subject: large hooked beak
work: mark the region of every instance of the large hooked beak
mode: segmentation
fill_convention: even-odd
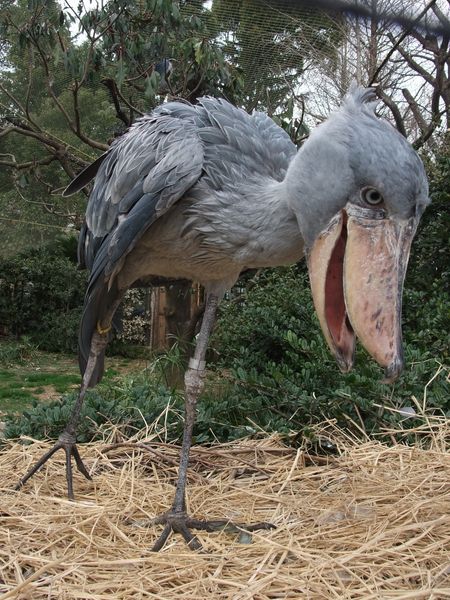
[[[353,365],[356,335],[369,353],[385,370],[385,383],[392,382],[401,374],[403,366],[403,356],[401,324],[402,289],[412,241],[418,220],[414,217],[403,221],[386,218],[382,210],[362,209],[350,203],[330,221],[329,226],[316,239],[307,258],[313,299],[323,332],[342,372],[349,372]]]

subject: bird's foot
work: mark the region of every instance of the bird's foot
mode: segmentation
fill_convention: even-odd
[[[253,524],[234,523],[227,520],[200,520],[192,518],[184,511],[179,511],[171,510],[153,519],[151,523],[156,525],[160,524],[164,525],[163,531],[152,547],[152,552],[157,552],[162,548],[172,532],[181,534],[190,549],[200,551],[203,549],[201,544],[196,535],[191,532],[192,529],[210,532],[224,531],[228,533],[234,533],[239,535],[239,542],[248,544],[251,539],[249,532],[260,530],[274,529],[275,525],[265,522],[261,522]]]
[[[40,458],[19,481],[14,490],[19,490],[59,449],[64,450],[66,457],[66,476],[68,495],[69,500],[74,500],[72,465],[71,459],[74,458],[78,470],[88,479],[92,479],[80,456],[76,443],[76,437],[65,430],[59,437],[55,445]]]

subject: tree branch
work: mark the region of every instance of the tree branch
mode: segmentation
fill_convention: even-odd
[[[406,28],[400,37],[396,40],[390,32],[388,32],[388,36],[393,45],[391,49],[384,58],[380,65],[378,67],[370,80],[369,85],[372,85],[376,80],[381,71],[396,50],[399,50],[401,54],[401,49],[400,45],[409,34],[413,32],[416,24],[420,22],[420,21],[435,4],[437,0],[431,0],[411,23],[410,27]]]
[[[41,129],[37,124],[32,118],[30,112],[30,101],[32,89],[32,81],[33,59],[33,54],[31,46],[29,50],[28,69],[28,83],[26,96],[25,103],[25,114],[29,123],[31,123],[36,129],[41,130]]]
[[[83,160],[69,152],[68,151],[66,146],[53,140],[43,133],[34,131],[25,124],[18,125],[11,125],[0,129],[0,139],[12,133],[14,133],[35,139],[44,145],[49,152],[59,161],[62,167],[71,180],[75,177],[75,172],[70,163],[74,163],[84,167],[90,163]]]
[[[125,102],[131,110],[135,110],[133,106],[133,108],[124,100],[119,91],[117,84],[114,79],[110,78],[105,78],[100,81],[109,91],[116,111],[116,115],[128,128],[131,124],[131,120],[122,109],[119,98],[125,101]]]
[[[378,87],[376,89],[376,93],[378,96],[390,110],[394,118],[398,131],[405,137],[407,137],[406,127],[402,116],[398,107],[394,101],[385,93]]]
[[[57,151],[63,151],[64,147],[50,138],[42,132],[36,132],[30,128],[25,125],[20,124],[19,126],[14,124],[6,127],[0,128],[0,138],[4,137],[12,133],[18,133],[27,137],[30,137],[35,139],[47,146]]]
[[[53,155],[40,159],[19,163],[15,159],[14,155],[10,154],[0,154],[0,161],[0,165],[13,168],[17,170],[22,170],[32,168],[39,165],[47,165],[56,160],[57,160],[57,156]],[[12,160],[9,161],[1,159],[4,156],[11,156]]]
[[[409,66],[413,69],[424,79],[432,86],[434,87],[436,82],[433,76],[421,65],[415,61],[411,55],[403,48],[399,46],[398,50]],[[391,37],[391,34],[388,35]]]
[[[422,134],[423,134],[427,131],[429,126],[422,114],[420,109],[412,95],[410,91],[406,88],[402,89],[402,93],[407,103]]]
[[[417,138],[412,144],[412,145],[416,150],[422,147],[425,143],[430,138],[437,127],[438,123],[432,120],[426,131]],[[439,119],[447,111],[443,110],[439,115]]]
[[[13,103],[19,110],[21,112],[25,115],[25,110],[23,106],[17,98],[12,94],[1,84],[0,85],[0,89]]]
[[[433,5],[432,9],[434,13],[441,23],[445,28],[446,32],[450,32],[450,21],[444,14],[437,5]]]
[[[46,85],[49,93],[53,101],[60,111],[66,120],[67,123],[72,132],[82,141],[92,147],[104,151],[108,150],[108,145],[95,141],[84,134],[79,126],[81,124],[74,123],[63,104],[59,100],[54,91],[51,84],[51,75],[46,55],[40,46],[38,40],[30,34],[30,37],[41,58],[41,59],[45,74]]]

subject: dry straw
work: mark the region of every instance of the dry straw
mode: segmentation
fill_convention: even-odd
[[[329,423],[317,433],[336,449],[333,457],[314,456],[305,448],[295,449],[285,446],[277,436],[266,436],[208,448],[193,448],[188,502],[190,512],[201,518],[224,518],[242,522],[271,521],[278,529],[254,533],[250,544],[239,543],[237,536],[224,533],[200,533],[205,553],[191,553],[180,538],[174,535],[158,555],[148,551],[160,530],[147,521],[169,507],[176,471],[177,447],[159,442],[148,430],[130,441],[92,443],[81,447],[82,454],[94,477],[92,483],[76,475],[77,502],[66,501],[63,456],[58,454],[21,492],[11,492],[14,483],[50,444],[34,441],[29,445],[12,443],[0,455],[1,498],[0,511],[0,597],[26,600],[119,600],[144,598],[173,599],[358,599],[433,600],[450,598],[450,458],[448,454],[450,427],[445,420],[428,420],[427,425],[401,434],[417,440],[414,446],[352,439]]]

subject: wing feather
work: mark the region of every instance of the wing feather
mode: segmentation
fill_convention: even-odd
[[[71,182],[66,188],[63,192],[63,197],[67,197],[72,195],[84,188],[96,175],[100,167],[106,158],[108,153],[106,152],[100,156],[93,162],[81,171]]]
[[[90,198],[86,214],[87,232],[80,253],[82,260],[91,271],[90,288],[101,275],[107,277],[113,273],[117,265],[134,247],[148,227],[171,207],[200,178],[203,161],[203,148],[197,134],[193,118],[181,120],[166,114],[153,113],[150,117],[141,120],[113,144],[98,172]],[[95,246],[95,253],[90,252],[89,245]],[[195,116],[194,110],[191,117]]]
[[[263,113],[256,112],[252,115],[224,101],[211,98],[202,98],[199,102],[199,110],[203,111],[202,126],[197,133],[205,146],[204,169],[207,181],[214,190],[239,190],[240,185],[246,186],[250,182],[259,182],[268,178],[281,181],[284,177],[289,164],[296,153],[297,149],[288,136],[272,119]]]

